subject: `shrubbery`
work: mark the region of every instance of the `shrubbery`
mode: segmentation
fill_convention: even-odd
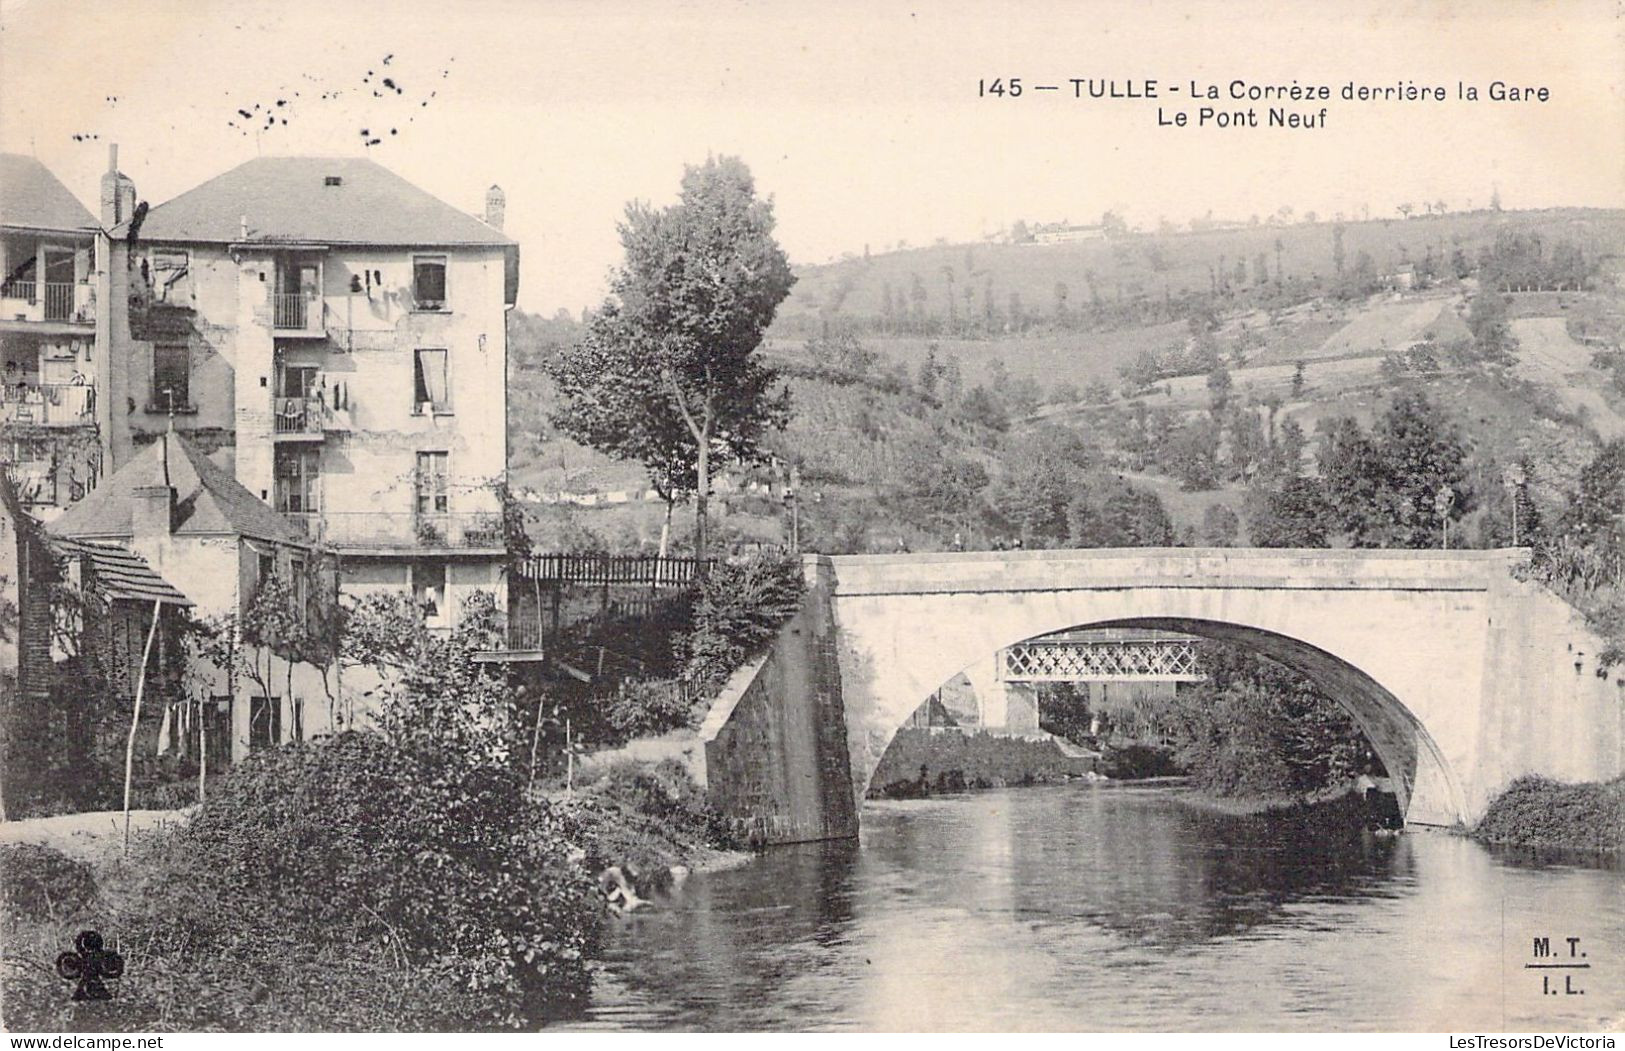
[[[1527,776],[1518,779],[1494,800],[1473,833],[1477,838],[1491,842],[1605,852],[1625,851],[1625,777],[1602,783],[1564,783],[1537,776]]]
[[[1346,712],[1303,676],[1266,658],[1238,649],[1212,644],[1201,647],[1201,664],[1208,679],[1181,698],[1175,732],[1175,761],[1203,788],[1221,795],[1266,795],[1315,791],[1354,777],[1367,746],[1364,737]]]
[[[758,557],[742,563],[717,565],[704,581],[694,607],[694,626],[688,640],[689,658],[685,677],[700,696],[714,696],[736,669],[770,643],[779,629],[799,608],[803,587],[800,562],[792,557]]]
[[[0,901],[7,913],[31,919],[66,917],[79,910],[97,894],[97,887],[91,866],[52,848],[36,844],[0,844]]]
[[[947,791],[1061,780],[1087,772],[1089,761],[1070,758],[1051,740],[1033,740],[982,733],[936,733],[924,728],[906,728],[899,730],[871,777],[870,795],[899,797]],[[925,781],[921,782],[922,767]]]
[[[256,754],[222,779],[189,824],[150,857],[145,886],[128,924],[130,935],[156,951],[184,951],[252,959],[270,950],[282,958],[381,948],[404,969],[419,969],[469,994],[474,1015],[463,1024],[517,1026],[585,997],[589,984],[584,960],[596,941],[599,909],[593,884],[559,817],[544,800],[524,797],[522,780],[503,767],[405,750],[374,734],[347,733],[328,740]]]

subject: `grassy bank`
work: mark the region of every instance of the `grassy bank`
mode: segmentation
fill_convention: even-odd
[[[1625,851],[1625,776],[1608,782],[1565,783],[1531,775],[1517,780],[1495,799],[1472,833],[1475,838],[1490,843],[1614,854]]]
[[[532,792],[493,769],[401,771],[402,757],[375,739],[349,734],[330,742],[278,749],[236,767],[189,818],[138,831],[128,858],[117,849],[115,825],[94,822],[112,842],[98,845],[74,835],[75,857],[37,842],[0,844],[0,1001],[9,1028],[22,1031],[456,1030],[522,1028],[579,1011],[591,989],[591,962],[610,914],[597,879],[610,865],[620,867],[644,899],[655,899],[687,870],[729,862],[727,828],[710,813],[680,767],[615,768],[572,794]],[[54,962],[82,930],[97,930],[126,962],[111,1001],[75,1003]]]
[[[911,798],[934,793],[1062,781],[1085,774],[1095,766],[1092,760],[1066,756],[1053,740],[1001,736],[985,733],[941,733],[922,728],[907,728],[899,730],[872,777],[870,795],[883,798]]]

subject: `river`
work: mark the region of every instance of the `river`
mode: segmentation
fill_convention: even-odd
[[[1625,1027],[1625,874],[1618,867],[1490,849],[1447,833],[1419,832],[1383,839],[1364,832],[1312,832],[1280,818],[1221,816],[1178,801],[1178,788],[1071,784],[867,805],[860,841],[777,848],[738,869],[694,875],[667,900],[616,921],[585,1028],[741,1030],[1572,1030]],[[1536,937],[1548,938],[1553,956],[1534,956]]]

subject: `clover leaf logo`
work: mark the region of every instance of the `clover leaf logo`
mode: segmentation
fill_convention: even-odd
[[[56,960],[56,970],[61,977],[77,983],[72,999],[76,1001],[111,999],[112,995],[104,981],[121,977],[124,970],[124,959],[115,951],[105,949],[102,934],[93,930],[79,932],[75,940],[75,950],[61,953]]]

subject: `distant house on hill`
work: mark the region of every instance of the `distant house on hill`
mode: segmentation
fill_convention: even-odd
[[[1417,283],[1414,264],[1406,263],[1396,267],[1390,272],[1383,275],[1382,281],[1388,288],[1398,291],[1408,291],[1413,289]]]
[[[1107,235],[1103,225],[1073,225],[1064,220],[1058,223],[1038,224],[1032,228],[1033,240],[1037,243],[1046,244],[1071,243],[1104,240]]]

